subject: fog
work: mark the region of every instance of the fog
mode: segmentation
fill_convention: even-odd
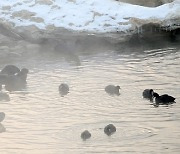
[[[0,24],[0,38],[1,42],[0,45],[1,52],[1,56],[5,55],[11,57],[11,56],[15,57],[22,54],[26,53],[27,55],[31,55],[38,52],[44,53],[48,52],[50,53],[52,52],[63,55],[66,59],[73,59],[78,61],[77,54],[91,54],[102,51],[107,50],[116,50],[125,49],[125,46],[129,46],[129,49],[136,50],[144,50],[152,47],[152,46],[161,48],[163,46],[168,46],[173,43],[177,43],[178,46],[179,36],[179,29],[172,31],[168,31],[158,28],[158,25],[151,24],[143,25],[142,27],[138,28],[136,33],[125,33],[121,32],[113,33],[105,33],[99,34],[75,32],[69,31],[62,29],[57,29],[52,31],[42,30],[37,29],[33,27],[19,28],[13,29],[5,25]]]

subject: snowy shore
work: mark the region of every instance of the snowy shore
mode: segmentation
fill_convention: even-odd
[[[37,0],[25,0],[21,1],[17,0],[2,0],[0,4],[0,16],[1,22],[6,23],[11,23],[15,27],[21,27],[34,26],[40,29],[45,30],[52,29],[61,28],[72,31],[87,32],[97,33],[116,32],[124,32],[133,31],[140,27],[144,24],[152,23],[157,24],[163,27],[168,27],[179,26],[180,14],[180,0],[175,0],[174,2],[165,4],[158,7],[152,8],[135,5],[119,2],[112,0],[105,0],[101,1],[97,0]]]

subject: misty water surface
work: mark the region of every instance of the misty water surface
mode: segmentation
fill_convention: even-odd
[[[27,154],[48,154],[71,153],[75,154],[94,153],[149,153],[178,154],[180,150],[180,98],[179,94],[180,90],[180,51],[178,43],[157,42],[158,46],[151,43],[147,44],[133,45],[129,44],[109,45],[104,41],[81,42],[68,40],[60,43],[58,42],[54,47],[54,42],[49,39],[39,45],[21,41],[8,43],[8,42],[1,43],[0,64],[0,69],[9,64],[13,64],[21,68],[25,67],[29,69],[27,81],[27,88],[20,91],[2,91],[9,94],[11,101],[0,101],[0,112],[4,112],[6,116],[3,122],[1,122],[0,128],[4,127],[7,131],[0,131],[0,154]],[[142,98],[142,91],[147,88],[152,88],[160,94],[168,93],[176,98],[176,104],[154,107],[153,103]],[[121,85],[120,96],[110,96],[104,91],[104,87],[110,84]],[[118,131],[111,136],[104,135],[103,128],[110,123],[114,124]],[[62,83],[67,83],[70,88],[70,93],[62,98],[59,94],[58,87]],[[90,139],[83,141],[80,137],[81,132],[88,128],[92,135]]]

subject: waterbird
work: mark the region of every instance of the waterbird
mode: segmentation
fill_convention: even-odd
[[[5,117],[5,113],[4,112],[0,112],[0,122],[2,122],[3,121]]]
[[[67,95],[69,92],[69,86],[67,84],[63,83],[59,85],[59,92],[61,95],[62,96]]]
[[[13,65],[7,65],[1,70],[0,74],[1,74],[13,75],[20,72],[20,70],[17,66]]]
[[[29,73],[29,70],[25,68],[23,68],[20,72],[14,75],[8,75],[5,80],[5,89],[9,91],[16,90],[21,90],[21,89],[25,88],[27,81],[26,82],[28,71]]]
[[[145,89],[142,94],[144,98],[151,100],[153,100],[153,93],[154,93],[153,89]]]
[[[28,82],[26,81],[27,77],[27,75],[29,72],[30,71],[26,68],[25,68],[21,69],[21,70],[18,74],[17,72],[17,77],[19,77],[23,82],[24,80],[24,83]]]
[[[87,130],[83,131],[81,134],[81,138],[84,140],[89,139],[91,137],[91,133]]]
[[[155,102],[158,104],[166,104],[173,103],[175,100],[175,98],[167,94],[164,94],[160,96],[158,93],[154,93],[153,95],[155,98]]]
[[[104,131],[105,134],[109,136],[116,132],[116,127],[112,124],[107,124],[109,125],[105,126]]]
[[[105,87],[106,94],[107,93],[110,95],[115,95],[119,96],[120,94],[119,89],[121,89],[119,85],[117,86],[113,85],[109,85]]]

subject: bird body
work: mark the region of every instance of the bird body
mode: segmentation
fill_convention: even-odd
[[[142,94],[143,98],[150,100],[152,102],[154,97],[153,94],[154,93],[153,89],[145,89]]]
[[[61,95],[62,96],[67,95],[69,92],[69,86],[67,84],[63,83],[59,86],[59,92]]]
[[[153,98],[153,89],[146,89],[142,92],[144,93],[142,94],[144,98],[151,99]]]
[[[0,74],[1,74],[13,75],[20,72],[20,69],[14,65],[7,65],[1,70]]]
[[[120,90],[120,86],[109,85],[105,87],[106,94],[107,93],[110,95],[115,95],[119,96],[120,95],[119,88]]]
[[[91,137],[91,133],[87,130],[83,131],[81,134],[81,138],[84,140],[89,139]]]
[[[16,90],[24,88],[27,82],[26,82],[28,71],[29,73],[28,69],[25,68],[21,69],[22,70],[14,74],[12,73],[13,71],[11,70],[12,68],[16,67],[15,68],[17,67],[13,65],[6,65],[8,66],[4,68],[1,72],[5,73],[4,74],[0,74],[0,87],[1,85],[0,89],[2,89],[2,85],[5,85],[5,89],[9,91],[14,90]],[[8,72],[9,70],[8,68],[11,68],[11,69],[10,70],[10,72]],[[5,74],[6,73],[8,74]]]
[[[112,135],[115,131],[116,133],[116,127],[112,124],[107,125],[104,129],[104,133],[108,135],[108,136]]]
[[[28,71],[29,73],[28,69],[23,68],[20,72],[14,75],[8,75],[5,80],[5,89],[9,91],[16,90],[20,90],[26,87],[26,82],[27,84],[26,80]]]
[[[155,98],[155,102],[159,104],[166,104],[173,103],[175,100],[175,98],[167,94],[164,94],[160,96],[159,94],[155,93],[153,95]]]

